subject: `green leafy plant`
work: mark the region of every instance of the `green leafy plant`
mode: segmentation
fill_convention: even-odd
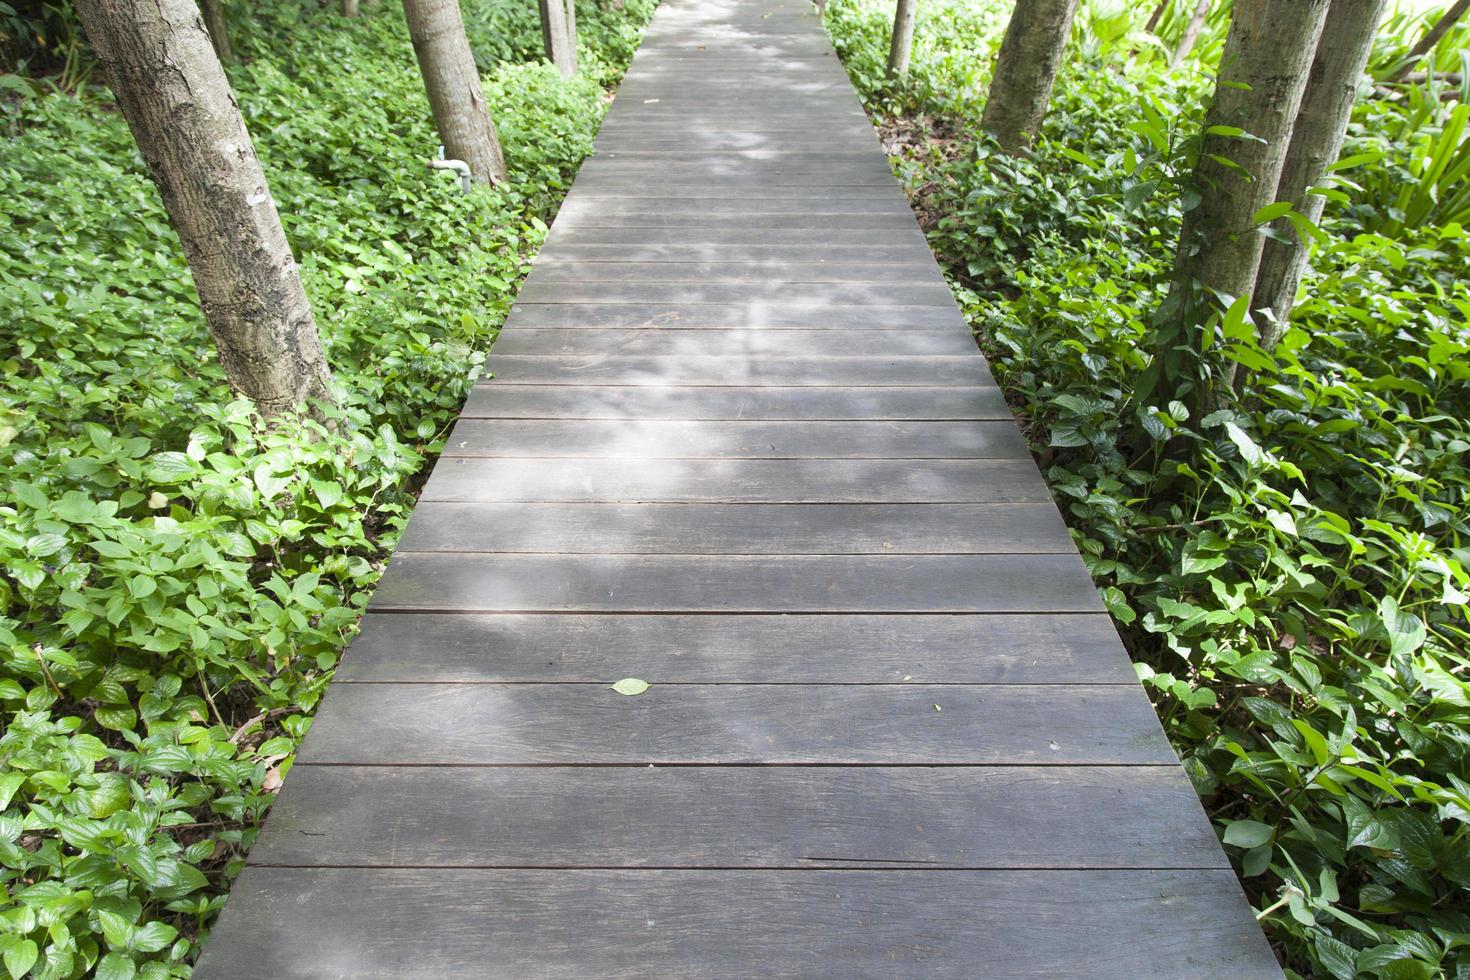
[[[1470,260],[1460,208],[1463,106],[1425,96],[1373,94],[1362,102],[1328,194],[1330,203],[1291,325],[1274,353],[1259,349],[1243,305],[1214,320],[1212,345],[1251,370],[1241,394],[1202,414],[1166,384],[1148,384],[1158,347],[1158,320],[1184,210],[1193,206],[1185,176],[1223,20],[1179,72],[1160,72],[1150,45],[1073,45],[1040,137],[1030,155],[999,157],[979,130],[983,80],[1009,5],[942,3],[922,16],[909,79],[897,86],[880,76],[890,12],[874,0],[835,0],[827,6],[829,30],[887,143],[936,252],[1025,430],[1108,608],[1273,941],[1293,975],[1343,978],[1460,976],[1470,973],[1470,689],[1466,683],[1470,436],[1470,308],[1463,283]]]
[[[6,105],[14,136],[0,145],[0,192],[14,231],[0,243],[0,294],[10,318],[0,341],[0,637],[0,959],[10,977],[184,977],[251,842],[412,504],[419,476],[437,451],[578,163],[589,153],[607,93],[653,5],[643,0],[583,18],[588,77],[564,82],[549,65],[488,62],[485,87],[513,172],[505,187],[466,195],[424,165],[438,147],[400,9],[385,2],[353,20],[282,0],[259,4],[235,44],[242,57],[231,78],[297,254],[342,398],[327,418],[266,429],[226,390],[183,257],[126,126],[102,99],[49,90]],[[512,50],[531,53],[540,38],[517,36]]]

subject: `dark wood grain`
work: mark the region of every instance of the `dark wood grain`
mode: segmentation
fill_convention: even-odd
[[[1136,685],[1063,686],[833,685],[817,690],[807,685],[653,685],[642,695],[626,696],[599,684],[343,684],[328,692],[296,764],[437,765],[857,764],[862,765],[1173,765],[1177,762],[1148,699]]]
[[[194,977],[198,980],[258,980],[263,977],[459,980],[467,976],[503,978],[788,978],[940,978],[1013,977],[1154,980],[1207,977],[1217,980],[1280,980],[1280,972],[1229,871],[714,871],[286,869],[250,868],[242,874]]]
[[[495,344],[497,354],[635,354],[652,356],[747,355],[794,356],[821,356],[835,353],[850,356],[968,354],[976,348],[972,338],[947,329],[901,332],[782,329],[769,328],[746,330],[697,329],[667,330],[655,328],[616,330],[538,328],[524,327],[504,333]]]
[[[362,681],[533,682],[611,683],[625,676],[638,676],[655,683],[918,683],[1136,684],[1135,674],[1106,614],[1058,615],[661,615],[377,614],[369,611],[337,674],[337,683]]]
[[[416,508],[397,551],[487,553],[648,554],[1071,554],[1075,549],[1055,507],[1051,504],[881,505],[571,504],[541,503],[476,504],[425,501]]]
[[[445,460],[436,467],[423,492],[423,499],[465,501],[538,501],[790,503],[998,503],[1051,501],[1049,492],[1031,460],[662,460],[655,465],[639,460],[475,459],[461,457]]]
[[[718,387],[531,385],[501,385],[491,382],[474,386],[461,413],[464,418],[708,419],[827,420],[896,419],[1011,419],[1001,390],[994,387],[902,388]]]
[[[925,329],[941,329],[969,333],[964,321],[954,306],[854,306],[849,304],[797,307],[744,304],[696,304],[683,301],[671,303],[614,304],[515,304],[507,322],[507,332],[517,327],[608,328],[656,327],[664,329],[696,328],[701,329],[719,328],[732,329],[765,328],[878,329],[892,332]]]
[[[678,385],[743,386],[894,387],[987,386],[994,383],[985,362],[978,352],[957,355],[783,357],[779,358],[745,355],[720,356],[494,355],[487,360],[486,371],[501,384]]]
[[[442,453],[447,457],[503,457],[618,458],[647,460],[712,458],[771,459],[854,458],[899,459],[950,458],[973,459],[1029,459],[1027,446],[1013,422],[873,421],[509,420],[463,419],[454,428]]]
[[[954,301],[948,287],[941,282],[914,283],[894,285],[855,282],[834,284],[766,281],[742,283],[601,282],[582,284],[571,282],[534,282],[528,279],[519,295],[520,301],[527,303],[630,303],[634,304],[683,303],[746,304],[763,303],[823,307],[845,304],[900,307],[935,305],[951,307]]]
[[[262,865],[498,867],[849,868],[1229,868],[1213,833],[1198,817],[1198,797],[1181,769],[1171,765],[1132,767],[821,767],[688,767],[418,768],[299,766],[272,811],[251,859]]]
[[[395,556],[371,600],[375,610],[706,612],[1094,612],[1103,609],[1090,577],[1075,555],[711,556],[401,553]]]
[[[899,263],[867,262],[792,262],[780,260],[756,263],[715,262],[709,263],[658,262],[652,263],[616,262],[591,263],[578,259],[564,261],[550,260],[538,262],[531,276],[540,283],[577,283],[682,282],[699,284],[753,282],[816,283],[842,282],[859,284],[932,282],[944,284],[932,269],[914,269]]]

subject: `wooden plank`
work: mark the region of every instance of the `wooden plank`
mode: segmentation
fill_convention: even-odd
[[[621,554],[1076,554],[1056,507],[1050,504],[896,505],[739,505],[550,503],[471,504],[423,502],[415,509],[397,552]]]
[[[422,493],[422,499],[476,502],[550,501],[752,503],[991,503],[1050,501],[1050,493],[1031,460],[669,460],[653,465],[633,460],[473,459],[459,457],[436,467]]]
[[[615,354],[657,356],[822,356],[836,353],[853,356],[968,354],[977,348],[973,339],[956,331],[930,331],[892,332],[804,329],[704,330],[668,330],[653,328],[618,330],[519,327],[502,333],[493,348],[500,355],[550,354],[563,355]]]
[[[1010,977],[1078,978],[1280,980],[1281,974],[1229,871],[797,871],[758,873],[723,871],[250,868],[235,882],[228,907],[194,975],[197,980],[258,980],[262,977],[459,980],[470,974],[495,978],[751,978],[974,978],[990,969]]]
[[[656,176],[623,168],[622,172],[612,169],[600,169],[592,172],[582,171],[577,179],[577,186],[587,190],[614,190],[625,189],[630,193],[648,194],[652,188],[660,188],[670,193],[687,195],[712,186],[721,191],[747,191],[775,185],[787,191],[806,189],[882,190],[886,193],[893,190],[893,176],[881,172],[829,174],[788,171],[778,174],[775,180],[771,175],[753,174],[749,175],[727,174],[715,180],[698,173],[683,174],[668,172]]]
[[[828,243],[847,246],[870,244],[879,249],[902,243],[925,248],[926,241],[916,224],[910,233],[893,228],[878,235],[871,229],[816,227],[758,227],[746,228],[717,226],[655,228],[588,226],[552,228],[547,246],[566,244],[609,244],[720,245],[772,244],[803,245],[816,249]]]
[[[862,262],[726,262],[704,263],[670,262],[608,262],[592,263],[582,260],[550,261],[535,264],[530,278],[537,283],[592,283],[673,282],[702,284],[751,282],[888,284],[897,286],[915,283],[944,284],[944,280],[932,270],[897,264]]]
[[[829,685],[816,694],[808,685],[656,685],[630,698],[599,684],[340,684],[328,692],[295,765],[713,765],[1178,765],[1151,704],[1138,686]]]
[[[557,223],[563,227],[687,229],[758,230],[766,229],[824,230],[907,230],[916,226],[912,212],[889,208],[881,212],[876,208],[864,213],[821,213],[793,208],[784,211],[768,207],[760,213],[731,213],[712,218],[705,213],[668,211],[654,212],[579,212],[575,208],[558,215]]]
[[[799,283],[772,281],[728,283],[640,282],[547,282],[532,278],[522,284],[518,302],[558,304],[635,304],[663,303],[714,304],[771,303],[792,306],[825,307],[841,304],[867,305],[872,307],[935,305],[953,309],[954,300],[949,288],[943,281],[899,284],[875,283]]]
[[[1107,614],[985,615],[571,615],[368,613],[337,673],[335,683],[395,681],[430,682],[560,682],[609,684],[625,676],[639,676],[653,683],[804,683],[1117,684],[1136,686],[1134,672]]]
[[[1199,815],[1199,798],[1178,766],[1105,767],[905,768],[694,767],[412,768],[304,765],[294,771],[252,853],[253,864],[270,866],[582,867],[745,868],[970,868],[974,869],[1161,868],[1230,868],[1214,835]]]
[[[911,613],[1094,612],[1103,609],[1091,578],[1075,555],[693,556],[407,553],[394,556],[370,603],[377,611],[420,610],[503,612],[907,612]]]
[[[695,245],[677,246],[652,244],[639,246],[581,245],[567,244],[537,258],[536,268],[576,264],[585,269],[604,264],[698,263],[713,266],[733,264],[847,264],[880,265],[892,268],[922,269],[926,275],[933,272],[933,258],[926,246],[907,245],[852,247],[830,247],[822,249],[815,261],[813,251],[803,245]]]
[[[1029,451],[1015,424],[1009,421],[976,422],[930,421],[876,421],[506,420],[464,419],[456,425],[442,453],[446,457],[536,457],[663,460],[668,459],[920,459],[943,458],[978,459],[1030,459]]]
[[[923,329],[958,329],[969,332],[963,318],[955,306],[858,306],[843,304],[820,307],[753,304],[697,304],[685,302],[624,304],[534,304],[518,302],[511,309],[506,329],[525,327],[598,328],[658,327],[663,329],[756,328],[878,329],[892,332]]]
[[[540,384],[722,386],[772,386],[903,387],[984,386],[994,384],[983,357],[977,352],[963,355],[791,357],[731,356],[677,356],[655,357],[607,355],[490,355],[485,368],[500,384]]]
[[[466,418],[709,419],[824,420],[869,419],[977,419],[1011,419],[1001,391],[995,387],[958,388],[902,388],[658,387],[607,387],[555,385],[501,385],[491,382],[474,386],[461,413]]]

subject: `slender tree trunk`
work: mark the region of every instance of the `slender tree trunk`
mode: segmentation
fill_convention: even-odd
[[[1183,394],[1183,385],[1197,385],[1188,397],[1200,408],[1211,403],[1213,380],[1208,370],[1196,371],[1193,359],[1204,347],[1197,334],[1217,307],[1216,294],[1226,303],[1253,293],[1264,240],[1253,216],[1274,200],[1309,72],[1328,7],[1328,0],[1236,0],[1220,67],[1213,102],[1205,117],[1205,132],[1193,181],[1201,197],[1197,206],[1185,213],[1175,260],[1172,289],[1161,312],[1156,359],[1148,381],[1139,385],[1143,397],[1156,397],[1164,392],[1143,390],[1170,381],[1164,390]],[[1249,135],[1236,137],[1222,134],[1237,130]]]
[[[415,53],[418,60],[438,132],[449,157],[465,161],[470,167],[473,181],[484,184],[498,183],[505,178],[505,167],[497,134],[488,113],[476,66],[466,36],[458,0],[404,0],[404,8]]]
[[[1177,68],[1192,51],[1207,21],[1212,5],[1212,0],[1197,0],[1196,6],[1181,36],[1170,61],[1170,68]]]
[[[1375,31],[1386,0],[1331,0],[1276,192],[1277,201],[1294,201],[1295,209],[1315,224],[1320,220],[1326,200],[1309,190],[1319,185],[1340,153],[1351,111],[1373,46]],[[1289,222],[1282,220],[1274,226],[1280,238],[1266,240],[1252,300],[1264,347],[1273,347],[1286,327],[1300,278],[1307,264],[1307,249]]]
[[[248,397],[267,418],[292,410],[310,398],[328,400],[328,370],[309,304],[260,164],[194,0],[76,0],[77,13],[109,79],[115,99],[140,148],[182,244],[226,375],[234,388]]]
[[[1460,0],[1442,15],[1411,50],[1404,65],[1388,81],[1393,82],[1402,81],[1424,56],[1434,50],[1443,37],[1470,9],[1470,0]]]
[[[1156,29],[1160,20],[1171,4],[1173,0],[1159,0],[1143,28],[1144,33],[1153,33]]]
[[[546,56],[558,69],[564,77],[573,77],[577,71],[576,48],[573,0],[538,0],[544,48]]]
[[[887,73],[890,78],[897,78],[907,73],[910,61],[916,18],[916,0],[897,0],[895,16],[892,32],[890,51],[887,63]]]
[[[344,16],[351,18],[359,17],[360,9],[360,4],[359,0],[342,0],[341,5],[341,9]]]
[[[1014,152],[1028,146],[1040,126],[1065,49],[1077,0],[1017,0],[999,52],[982,119],[982,127],[993,134],[1005,152]]]
[[[229,64],[234,61],[222,7],[221,0],[199,0],[199,4],[211,43],[218,59],[223,64]]]

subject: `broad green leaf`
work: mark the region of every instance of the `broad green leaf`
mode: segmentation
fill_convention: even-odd
[[[1272,826],[1253,820],[1235,820],[1228,824],[1223,836],[1224,843],[1244,848],[1257,848],[1273,840],[1275,832]]]
[[[4,964],[11,977],[17,980],[25,975],[35,964],[39,958],[39,949],[36,943],[28,938],[13,943],[6,948],[3,957]]]
[[[136,967],[132,958],[117,952],[110,952],[98,962],[96,969],[96,980],[132,980],[136,975]]]

